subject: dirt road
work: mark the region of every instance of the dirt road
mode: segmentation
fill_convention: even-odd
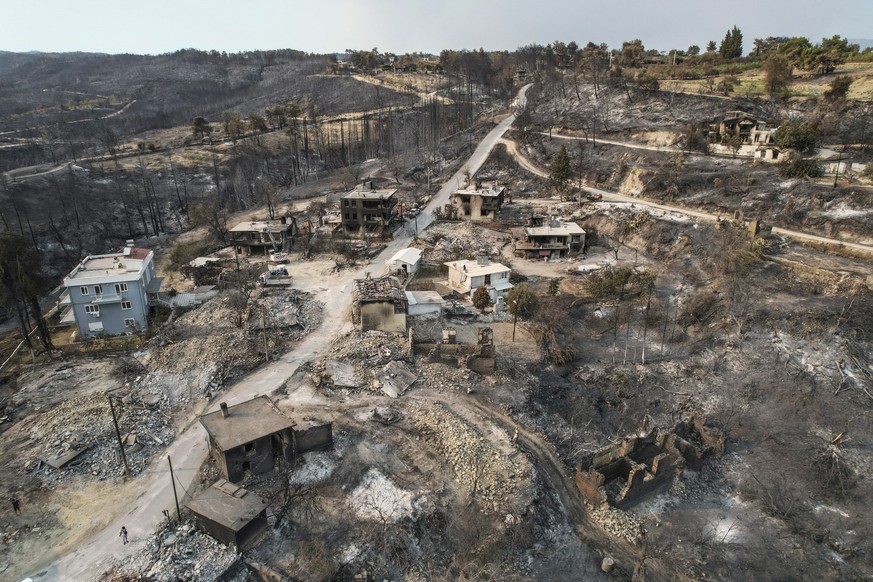
[[[94,538],[76,551],[60,557],[47,568],[32,576],[34,580],[86,580],[106,569],[112,562],[132,552],[152,533],[163,518],[163,509],[176,510],[166,456],[155,460],[143,480],[137,498],[121,511],[110,507],[104,508],[107,513],[115,511],[118,515],[106,529],[96,533]],[[408,229],[399,233],[383,252],[360,270],[348,273],[330,292],[317,294],[324,302],[324,317],[318,332],[309,334],[293,351],[285,354],[278,360],[250,374],[236,384],[226,389],[220,400],[231,405],[279,389],[300,365],[326,350],[333,340],[351,328],[349,313],[354,278],[364,278],[366,271],[380,272],[386,261],[399,250],[407,247],[412,235]],[[179,496],[192,488],[207,453],[206,434],[195,416],[166,451],[172,460]],[[493,147],[516,118],[513,113],[495,127],[482,141],[471,156],[466,165],[472,174],[484,163]],[[446,202],[463,177],[463,171],[458,171],[444,185],[419,218],[418,229],[423,230],[433,222],[432,209]],[[120,546],[117,537],[122,525],[127,528],[132,543]],[[523,104],[527,85],[519,92],[519,102]],[[216,402],[202,411],[219,409]]]
[[[635,204],[664,211],[678,213],[701,220],[715,223],[723,217],[700,211],[658,203],[641,198],[621,194],[592,187],[584,186],[585,191],[601,195],[604,201]],[[773,227],[771,232],[804,243],[813,243],[839,250],[850,249],[854,254],[873,259],[873,245],[844,241],[777,227]],[[549,178],[549,172],[539,167],[530,160],[519,151],[516,143],[506,138],[500,141],[507,146],[507,150],[517,161],[522,168],[540,177]]]

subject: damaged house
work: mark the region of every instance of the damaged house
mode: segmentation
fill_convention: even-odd
[[[298,428],[298,423],[284,415],[266,395],[230,407],[221,402],[220,410],[200,416],[200,421],[208,434],[210,452],[224,478],[234,482],[241,479],[247,470],[256,475],[274,470],[277,459],[293,460],[295,456],[309,451],[329,448],[332,444],[332,429],[330,423],[313,424]]]
[[[397,203],[396,190],[390,189],[375,189],[372,181],[368,181],[361,185],[341,198],[340,205],[343,232],[348,235],[353,235],[365,232],[383,232],[397,216],[395,209]]]
[[[575,222],[558,221],[547,217],[530,217],[527,226],[511,229],[514,242],[514,252],[515,256],[531,259],[551,260],[557,258],[562,258],[580,251],[584,248],[586,232]]]
[[[267,255],[272,252],[287,252],[290,248],[292,239],[298,232],[295,217],[282,217],[276,220],[252,221],[241,222],[230,229],[229,234],[231,242],[236,248],[236,252],[241,256],[252,255]]]
[[[473,221],[492,220],[499,211],[504,201],[505,191],[504,186],[492,186],[485,188],[458,190],[452,194],[451,202],[456,210],[455,215],[459,218]]]
[[[185,507],[193,514],[199,529],[226,545],[234,547],[240,552],[248,549],[261,533],[267,529],[267,521],[266,510],[268,503],[257,495],[224,479],[221,479],[186,503]]]
[[[368,278],[362,279],[356,279],[353,293],[352,314],[353,323],[360,326],[363,331],[376,330],[386,332],[406,332],[407,297],[395,279],[390,277]]]
[[[577,465],[576,476],[577,487],[593,506],[608,504],[621,509],[626,509],[653,495],[670,488],[675,478],[681,475],[684,468],[699,469],[705,455],[712,453],[721,454],[724,444],[724,434],[719,430],[704,426],[703,422],[695,418],[681,421],[670,429],[650,427],[647,416],[639,434],[585,455]]]

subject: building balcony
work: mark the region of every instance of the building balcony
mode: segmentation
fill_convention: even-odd
[[[58,301],[58,305],[61,306],[67,305],[71,305],[72,303],[70,296],[69,290],[64,290],[61,294]]]
[[[106,304],[122,302],[123,298],[122,294],[118,293],[105,293],[94,296],[90,303],[99,305],[100,304]]]
[[[71,325],[75,324],[75,316],[72,307],[66,307],[61,311],[60,318],[60,325]]]
[[[515,242],[515,250],[563,250],[568,249],[569,245],[568,243],[539,243],[524,241]]]

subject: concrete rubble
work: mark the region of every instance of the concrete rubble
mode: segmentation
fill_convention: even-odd
[[[224,574],[229,582],[241,582],[249,579],[248,571],[243,565],[239,564],[236,552],[207,535],[196,530],[191,523],[186,523],[175,527],[165,526],[142,543],[142,548],[98,579],[104,581],[121,579],[142,579],[160,582],[215,580]]]
[[[373,370],[374,382],[386,395],[396,398],[400,396],[417,380],[417,376],[410,370],[406,364],[398,361],[391,361],[379,370]]]

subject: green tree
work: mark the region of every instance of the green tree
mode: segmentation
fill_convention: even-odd
[[[725,96],[727,96],[733,91],[734,87],[740,83],[739,79],[732,75],[728,75],[723,78],[717,85],[718,90]]]
[[[480,310],[484,310],[488,307],[492,306],[492,301],[486,286],[483,285],[478,287],[474,293],[472,298],[472,302],[475,307]]]
[[[849,89],[852,85],[854,78],[847,76],[839,76],[834,78],[830,84],[829,89],[824,94],[825,100],[831,103],[835,103],[846,99]]]
[[[777,128],[774,138],[775,144],[781,148],[795,149],[801,152],[809,152],[813,151],[818,141],[819,133],[813,126],[806,122],[800,121],[787,121]]]
[[[534,291],[524,282],[509,291],[506,298],[507,310],[514,316],[526,319],[531,319],[536,314],[538,306],[538,298]]]
[[[28,346],[33,347],[29,336],[32,330],[31,319],[35,322],[40,334],[41,343],[48,350],[53,348],[49,331],[42,316],[39,298],[47,293],[51,287],[50,282],[40,270],[41,260],[40,253],[22,236],[9,231],[0,232],[0,304],[11,309],[15,313],[22,334]]]
[[[194,136],[202,138],[211,134],[213,130],[211,126],[203,116],[198,116],[193,119],[192,124],[192,129]]]
[[[714,53],[717,49],[717,45],[716,41],[712,40],[711,40],[707,42],[706,52],[710,53]]]
[[[568,153],[565,146],[563,144],[552,161],[550,181],[553,186],[563,200],[572,176],[572,170]]]
[[[792,66],[789,60],[786,56],[778,54],[773,54],[764,62],[765,86],[767,91],[771,98],[780,98],[786,95],[788,86],[792,78]]]
[[[726,35],[719,48],[719,53],[722,58],[727,60],[741,57],[743,52],[742,38],[742,34],[736,25],[733,28],[727,31]]]

